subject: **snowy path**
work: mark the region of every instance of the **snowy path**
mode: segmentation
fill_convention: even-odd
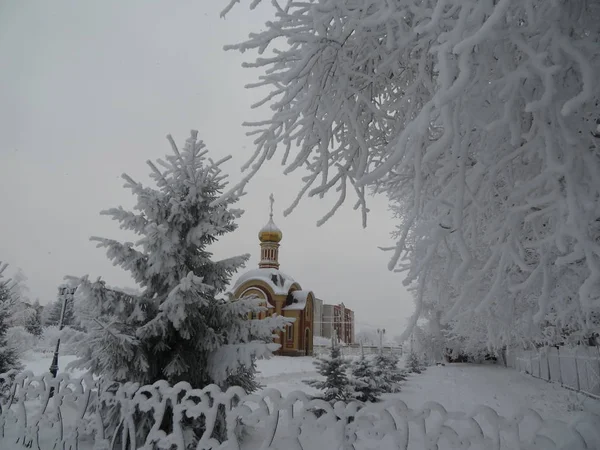
[[[504,367],[492,365],[448,364],[444,366],[429,367],[424,373],[410,375],[399,394],[392,394],[405,401],[410,408],[418,408],[428,401],[436,401],[450,410],[467,412],[477,405],[488,405],[504,416],[511,416],[522,408],[529,407],[539,412],[544,418],[568,421],[579,411],[590,411],[600,415],[600,402],[551,383],[528,376]],[[264,386],[278,389],[285,395],[295,390],[299,390],[313,394],[316,390],[306,385],[303,380],[317,377],[312,358],[275,357],[269,360],[258,361],[258,378]]]
[[[39,375],[43,373],[48,372],[53,358],[53,354],[47,353],[28,352],[22,360],[25,370],[32,371],[35,375]],[[66,366],[77,358],[73,355],[60,355],[58,360],[59,372],[65,372]],[[73,376],[80,376],[85,372],[78,370],[67,371]]]
[[[417,408],[427,401],[436,401],[450,410],[467,412],[476,405],[488,405],[504,416],[511,416],[520,409],[528,407],[537,411],[546,419],[557,419],[569,421],[577,411],[585,410],[600,413],[600,402],[548,382],[536,379],[513,370],[493,365],[447,364],[449,365],[431,367],[419,375],[411,375],[403,387],[403,391],[395,396],[404,400],[410,408]]]
[[[274,388],[280,391],[284,396],[294,391],[299,390],[311,394],[315,394],[319,391],[305,384],[303,381],[319,377],[313,364],[314,359],[311,357],[282,357],[274,357],[268,360],[263,360],[257,361],[257,367],[259,372],[257,376],[258,381],[267,388]]]

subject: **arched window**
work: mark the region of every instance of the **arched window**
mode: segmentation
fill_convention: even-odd
[[[250,297],[254,297],[260,299],[260,303],[262,306],[266,306],[270,304],[268,294],[258,287],[252,286],[242,292],[239,296],[239,298]],[[259,312],[248,312],[248,319],[261,319],[262,314]]]
[[[287,335],[286,337],[288,341],[293,341],[294,331],[294,323],[290,323],[287,327]]]

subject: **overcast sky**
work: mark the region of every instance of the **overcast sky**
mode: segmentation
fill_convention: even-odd
[[[101,276],[112,286],[134,286],[127,272],[113,266],[104,253],[88,240],[91,235],[114,238],[126,238],[116,222],[99,215],[100,210],[115,206],[131,207],[134,201],[119,175],[124,172],[145,183],[149,180],[146,160],[162,157],[171,150],[164,136],[170,132],[180,146],[195,128],[215,158],[231,154],[234,159],[225,165],[233,181],[241,179],[240,168],[254,148],[241,122],[264,117],[249,107],[261,94],[243,89],[245,84],[254,81],[257,74],[240,66],[254,55],[222,51],[223,45],[238,42],[269,19],[270,4],[250,13],[245,5],[235,8],[223,21],[218,15],[226,0],[196,0],[160,1],[0,0],[0,259],[24,270],[33,296],[45,303],[55,298],[56,289],[65,274]],[[392,225],[384,198],[371,199],[368,228],[362,229],[360,214],[349,203],[321,228],[315,224],[336,200],[333,193],[324,199],[307,199],[287,219],[281,216],[300,188],[300,174],[285,177],[277,155],[250,184],[240,206],[246,211],[236,232],[226,237],[213,248],[216,258],[251,252],[250,268],[257,266],[259,253],[257,232],[268,221],[269,192],[275,193],[275,221],[284,233],[280,251],[281,270],[328,303],[343,303],[355,310],[357,325],[385,326],[391,335],[399,334],[413,309],[412,298],[402,286],[402,275],[387,272],[388,255],[376,247],[390,245]]]

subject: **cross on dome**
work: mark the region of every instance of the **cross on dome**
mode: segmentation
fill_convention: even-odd
[[[282,238],[282,234],[281,230],[277,227],[273,220],[273,215],[274,197],[272,193],[269,195],[270,207],[269,222],[260,230],[259,235],[259,240],[264,243],[265,242],[271,242],[276,243],[280,242]]]

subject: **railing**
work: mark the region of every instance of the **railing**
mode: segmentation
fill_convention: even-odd
[[[356,344],[351,344],[349,345],[344,345],[340,346],[340,350],[343,356],[359,356],[363,352],[367,355],[379,354],[379,346],[363,346],[362,351],[360,345]],[[313,352],[314,356],[318,356],[330,353],[330,345],[313,345]],[[398,346],[397,347],[385,346],[383,348],[383,352],[387,354],[392,353],[396,354],[398,356],[402,356],[402,347]]]
[[[323,401],[312,399],[302,392],[293,392],[284,398],[276,389],[267,389],[257,394],[247,395],[239,388],[232,388],[223,393],[215,384],[201,390],[194,390],[185,382],[170,387],[165,381],[142,387],[131,383],[119,384],[95,380],[90,377],[72,378],[62,373],[55,379],[49,375],[35,376],[31,373],[22,373],[12,380],[0,375],[3,389],[0,417],[0,448],[15,450],[19,448],[80,450],[189,449],[235,450],[278,449],[302,450],[341,449],[345,450],[382,449],[447,449],[451,448],[478,449],[600,449],[600,417],[581,413],[569,424],[554,420],[546,421],[535,411],[526,408],[511,418],[501,416],[489,406],[477,406],[468,413],[447,411],[440,403],[428,402],[418,409],[411,409],[402,400],[394,399],[375,404],[345,403],[339,402],[333,406]],[[220,415],[227,428],[221,443],[215,440],[213,434]],[[195,435],[187,428],[193,419],[202,424]],[[109,409],[118,413],[111,427],[107,419]],[[141,425],[141,416],[146,417],[145,426]],[[245,427],[245,433],[239,433],[240,427]]]
[[[581,392],[593,397],[600,399],[600,347],[580,346],[575,348],[559,347],[547,347],[534,350],[525,350],[508,352],[507,359],[507,365],[538,378],[558,383],[573,390]]]

